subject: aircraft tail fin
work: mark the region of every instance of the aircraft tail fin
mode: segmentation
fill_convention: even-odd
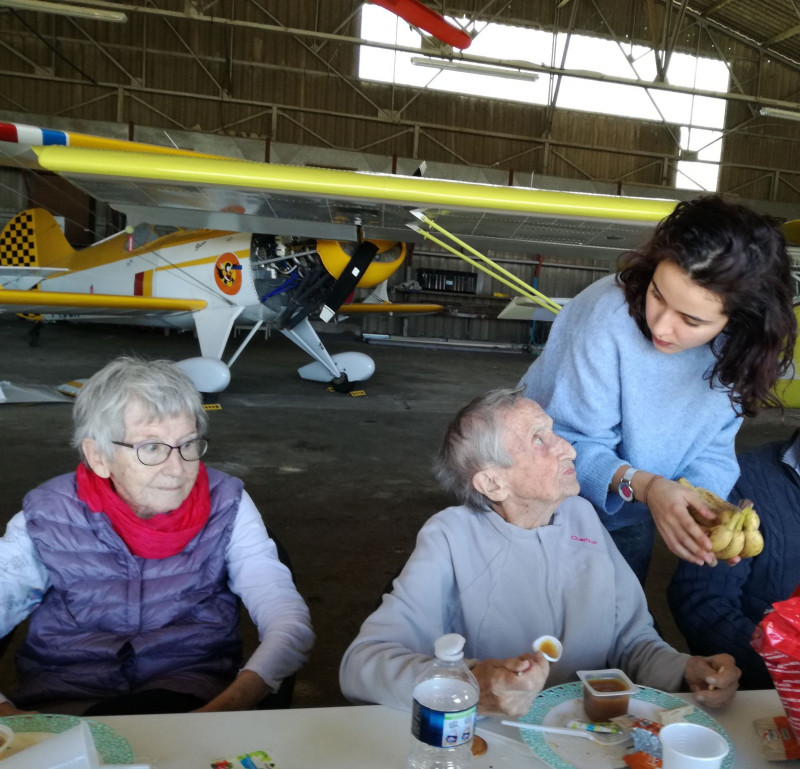
[[[10,220],[0,233],[0,266],[31,267],[52,265],[74,252],[53,216],[43,208],[33,208],[20,213]]]

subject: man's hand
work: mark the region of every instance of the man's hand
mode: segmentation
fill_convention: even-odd
[[[479,714],[484,715],[495,715],[500,714],[517,717],[527,713],[535,697],[543,688],[546,682],[550,666],[542,654],[537,652],[536,654],[527,653],[515,658],[503,660],[488,659],[481,662],[471,669],[480,686],[479,703]]]
[[[708,657],[693,656],[689,658],[685,670],[684,677],[690,689],[695,695],[697,701],[708,707],[721,707],[727,705],[733,700],[738,684],[741,672],[736,665],[733,656],[726,654],[719,654]]]
[[[270,688],[255,672],[248,670],[242,670],[234,681],[222,692],[204,706],[193,712],[209,712],[247,710],[254,709],[260,700],[270,693]]]

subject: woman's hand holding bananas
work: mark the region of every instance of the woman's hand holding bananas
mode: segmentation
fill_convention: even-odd
[[[733,558],[746,558],[756,556],[762,551],[764,544],[763,538],[759,530],[760,520],[749,500],[744,500],[737,506],[732,505],[706,489],[694,486],[683,477],[678,482],[696,492],[703,502],[716,515],[715,519],[710,521],[699,515],[690,505],[689,510],[695,520],[705,531],[711,543],[714,554],[719,560],[729,560]]]

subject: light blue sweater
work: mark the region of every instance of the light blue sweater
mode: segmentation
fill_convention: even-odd
[[[591,501],[610,531],[630,524],[649,512],[639,502],[625,505],[617,493],[609,493],[609,483],[622,463],[676,480],[681,476],[726,498],[739,474],[733,443],[742,420],[734,413],[727,388],[710,388],[707,374],[715,361],[709,344],[672,354],[661,353],[643,336],[630,314],[623,294],[612,274],[591,285],[566,304],[557,317],[544,350],[521,380],[527,396],[539,403],[554,420],[554,430],[577,449],[576,469],[582,495]]]

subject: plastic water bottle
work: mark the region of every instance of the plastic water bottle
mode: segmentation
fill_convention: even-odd
[[[408,759],[408,769],[464,769],[472,764],[472,747],[479,693],[479,686],[474,676],[463,661],[464,638],[457,634],[448,634],[440,637],[434,645],[435,658],[415,683],[411,725],[411,743]]]

